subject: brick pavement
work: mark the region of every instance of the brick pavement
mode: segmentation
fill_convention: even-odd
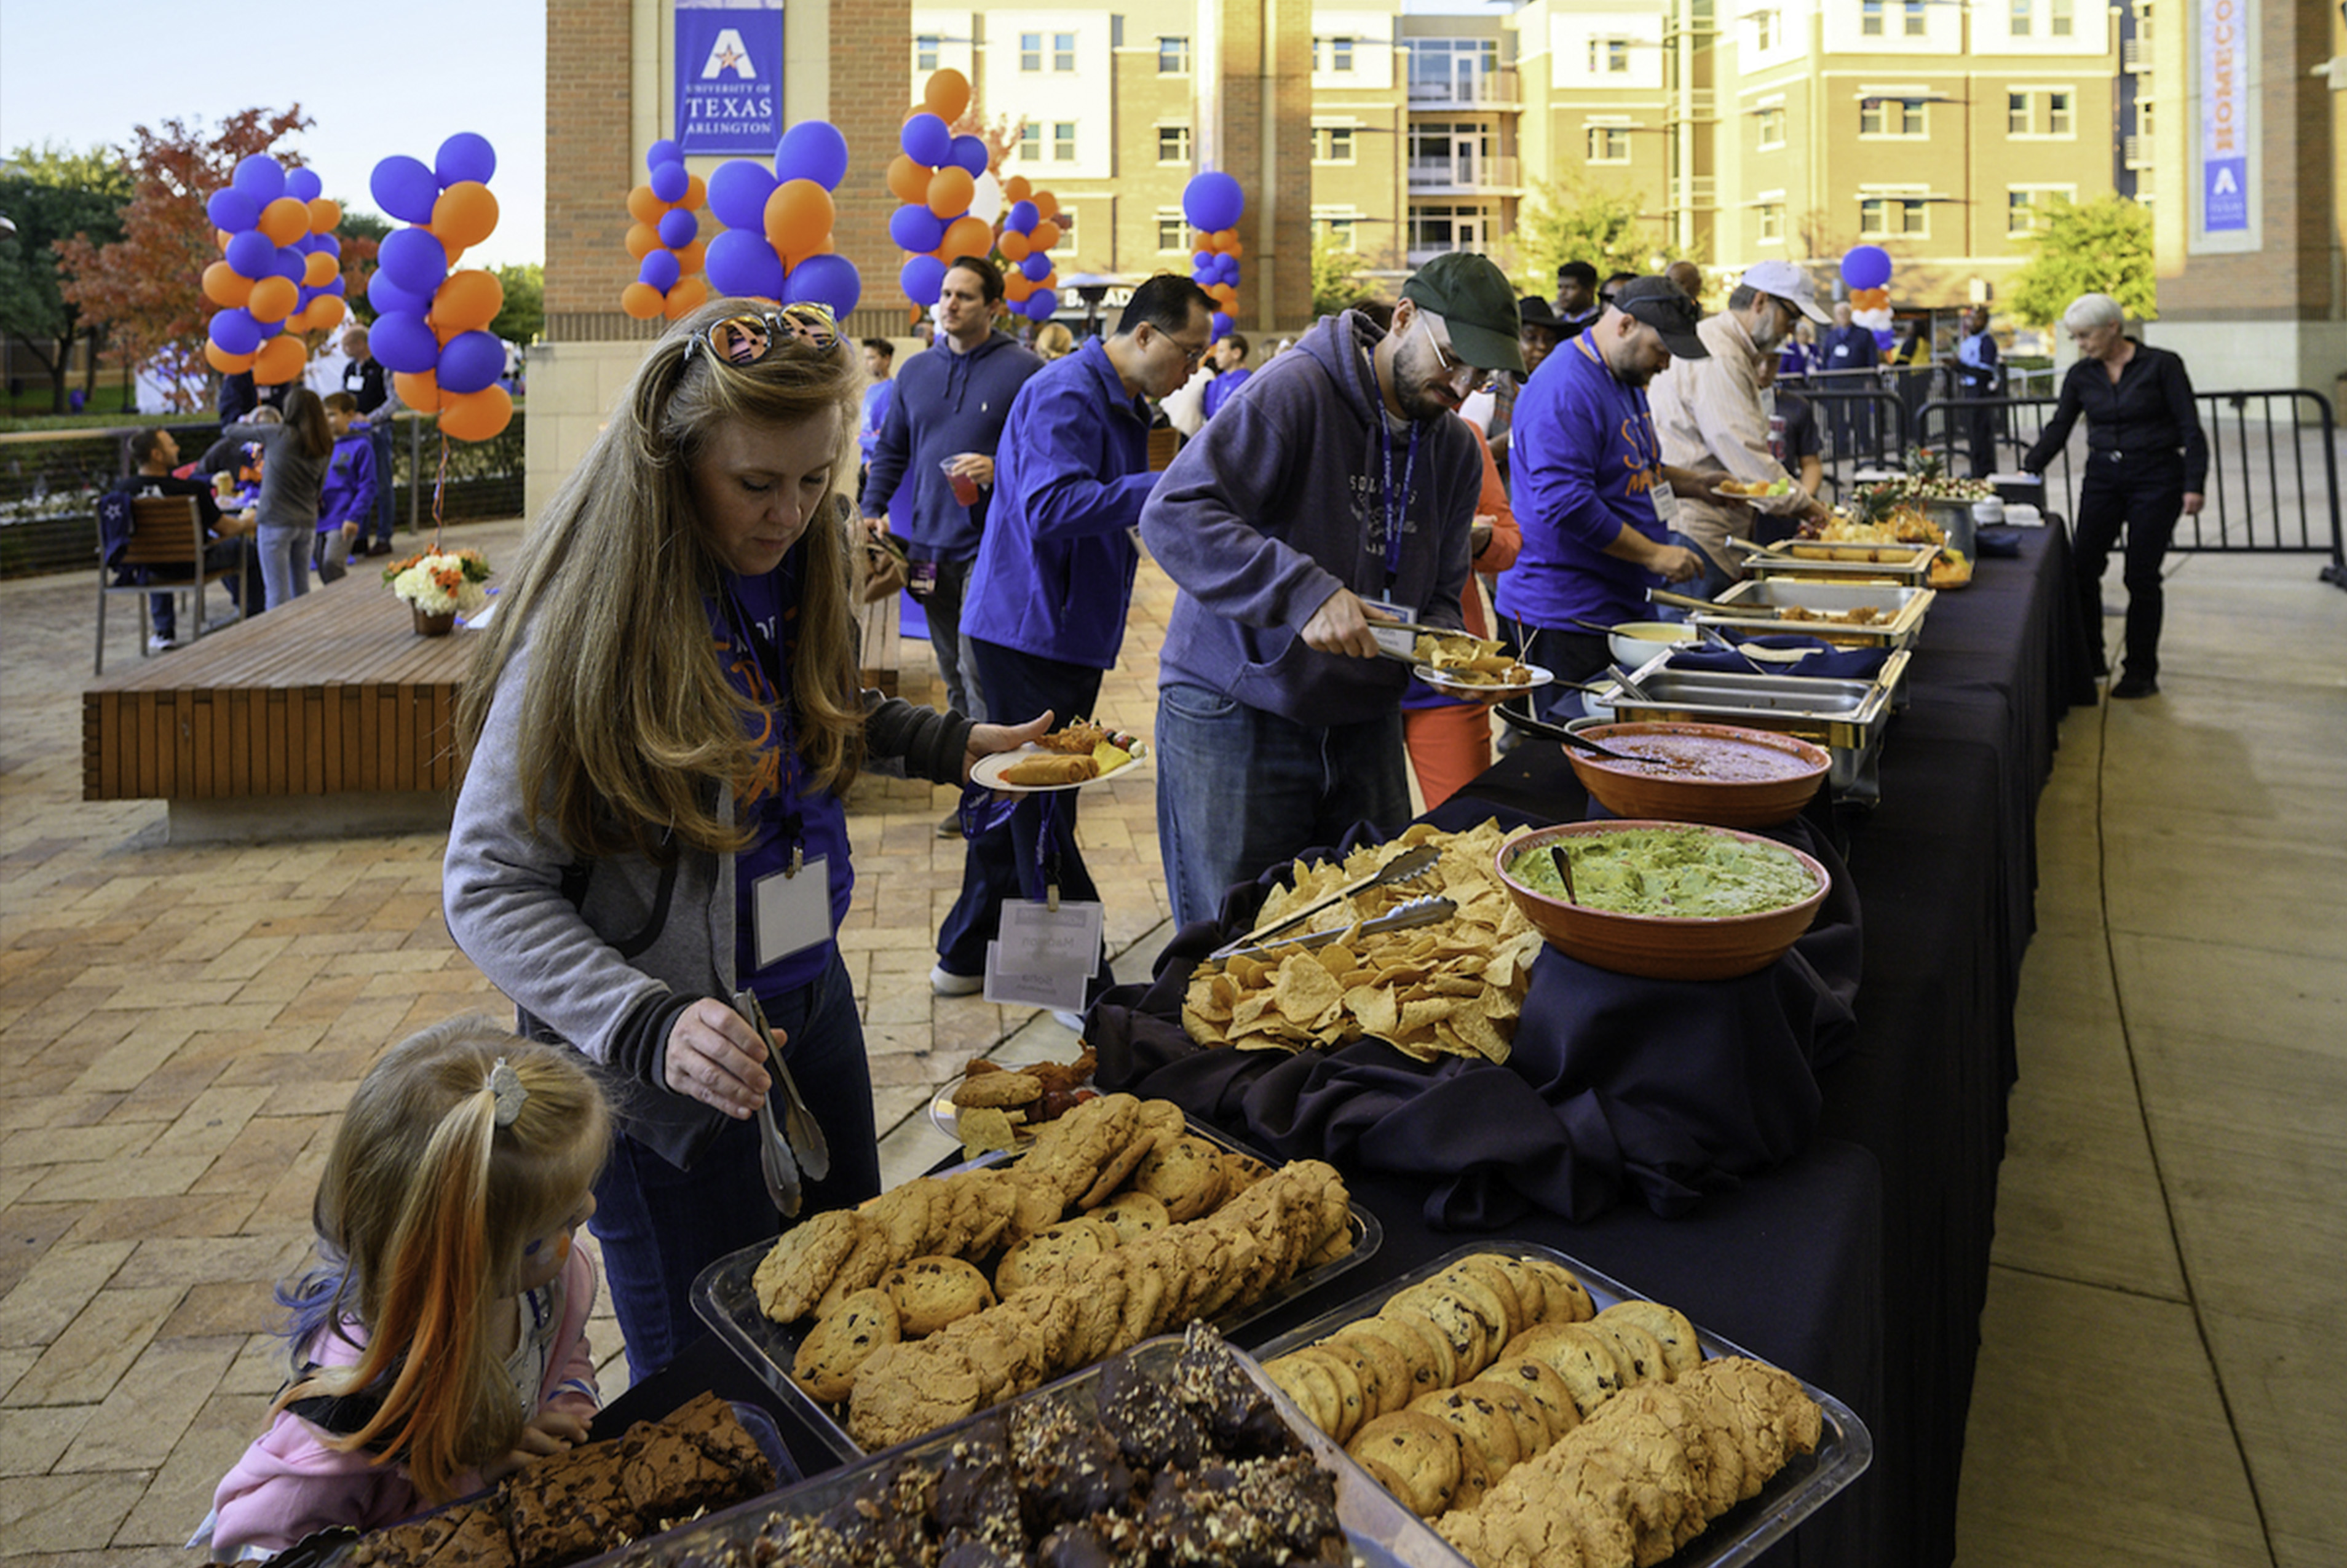
[[[186,1563],[179,1546],[203,1515],[215,1481],[261,1426],[283,1369],[270,1286],[301,1265],[313,1184],[336,1114],[374,1054],[415,1028],[467,1010],[504,1014],[504,1002],[449,940],[439,912],[441,836],[412,835],[251,845],[170,846],[161,803],[80,801],[80,697],[90,651],[90,584],[78,575],[0,583],[0,1558],[63,1564]],[[951,791],[867,778],[850,795],[857,889],[839,941],[865,1009],[881,1127],[917,1123],[935,1087],[1036,1015],[928,993],[934,932],[960,883],[960,845],[933,836]],[[1112,952],[1157,936],[1167,912],[1148,775],[1088,796],[1081,836],[1103,890]],[[1145,735],[1153,721],[1155,656],[1172,586],[1144,561],[1123,662],[1103,682],[1104,716]],[[609,1397],[626,1381],[617,1329],[606,1314],[591,1328]],[[511,521],[451,531],[506,559],[522,529]],[[904,689],[917,700],[936,686],[925,643],[906,642]],[[117,617],[116,660],[136,658],[129,632]],[[381,591],[356,574],[325,592]]]

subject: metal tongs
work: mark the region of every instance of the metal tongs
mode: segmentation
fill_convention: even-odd
[[[1264,943],[1266,939],[1341,901],[1370,888],[1415,878],[1434,866],[1440,860],[1440,850],[1430,845],[1419,845],[1404,850],[1386,861],[1378,870],[1278,920],[1259,927],[1208,956],[1212,959],[1221,959]]]
[[[1294,951],[1317,948],[1355,933],[1366,937],[1433,924],[1450,917],[1457,910],[1456,901],[1441,895],[1427,895],[1397,906],[1379,917],[1354,925],[1331,927],[1297,937],[1278,939],[1266,943],[1242,943],[1210,955],[1210,960],[1222,960],[1239,956],[1260,957],[1277,951]]]
[[[830,1160],[827,1141],[789,1071],[755,994],[747,989],[736,992],[733,1004],[765,1044],[769,1068],[784,1098],[783,1123],[777,1126],[770,1095],[761,1099],[755,1111],[761,1133],[761,1169],[770,1198],[785,1219],[797,1216],[803,1204],[801,1172],[808,1180],[821,1180],[828,1173]]]

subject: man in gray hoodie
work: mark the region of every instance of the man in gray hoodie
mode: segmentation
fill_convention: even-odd
[[[1409,815],[1399,702],[1409,675],[1407,663],[1379,658],[1371,621],[1403,619],[1458,630],[1482,463],[1472,432],[1454,415],[1464,399],[1498,372],[1522,373],[1516,295],[1499,268],[1479,255],[1439,256],[1406,282],[1389,333],[1355,311],[1322,320],[1183,449],[1142,512],[1143,540],[1180,589],[1161,651],[1157,804],[1162,851],[1175,916],[1185,923],[1214,916],[1228,887],[1314,844],[1333,844],[1358,821],[1397,832]]]

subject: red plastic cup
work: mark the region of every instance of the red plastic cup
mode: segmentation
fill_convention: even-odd
[[[966,507],[974,506],[979,498],[979,485],[974,478],[964,473],[957,471],[953,466],[954,460],[948,459],[939,465],[948,474],[951,489],[957,502]]]

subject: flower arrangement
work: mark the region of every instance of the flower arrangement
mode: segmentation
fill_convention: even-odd
[[[395,595],[426,615],[456,613],[477,614],[487,605],[487,596],[481,585],[491,574],[490,565],[482,552],[469,548],[452,551],[426,550],[385,567],[382,575]]]

